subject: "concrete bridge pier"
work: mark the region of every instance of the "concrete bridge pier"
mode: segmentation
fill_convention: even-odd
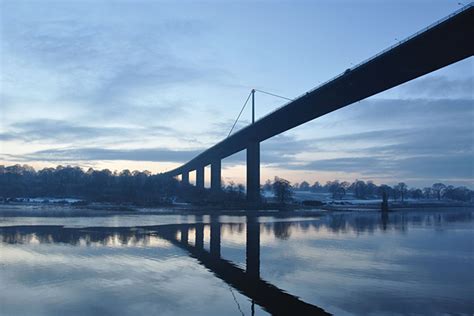
[[[257,140],[248,144],[246,151],[247,171],[247,201],[250,203],[260,203],[260,144]]]
[[[196,187],[200,189],[204,189],[205,170],[205,167],[203,166],[196,168]]]
[[[221,189],[221,160],[219,159],[214,161],[211,164],[211,190],[214,192],[219,192]]]
[[[181,183],[182,182],[184,184],[189,184],[189,171],[186,171],[182,173]]]

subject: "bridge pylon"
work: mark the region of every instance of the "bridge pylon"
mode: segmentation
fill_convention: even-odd
[[[204,189],[205,170],[205,167],[203,166],[199,166],[201,167],[196,168],[196,187],[200,189]]]
[[[214,160],[211,164],[211,191],[216,192],[220,192],[221,190],[221,159],[216,159],[218,160]]]
[[[182,173],[181,183],[182,182],[184,184],[189,184],[189,171],[186,171]]]
[[[247,201],[251,204],[258,204],[260,201],[260,143],[257,141],[253,141],[248,144],[246,151],[246,155],[247,171]]]

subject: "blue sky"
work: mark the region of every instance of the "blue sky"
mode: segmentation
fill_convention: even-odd
[[[98,168],[164,171],[179,165],[226,136],[250,89],[255,87],[289,97],[297,96],[402,39],[460,8],[457,1],[209,1],[1,1],[0,163],[4,164],[25,163],[38,167],[66,164]],[[452,184],[474,187],[474,156],[473,57],[315,120],[262,143],[262,181],[278,174],[294,182],[361,179],[392,184],[400,180],[414,186],[422,186],[441,181]],[[245,182],[242,153],[223,160],[225,181]],[[283,104],[282,100],[258,94],[257,99],[257,118]],[[251,112],[245,111],[238,128],[248,124]]]

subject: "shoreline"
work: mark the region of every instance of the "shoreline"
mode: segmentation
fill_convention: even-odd
[[[382,213],[378,205],[370,204],[347,204],[341,205],[327,204],[320,207],[313,207],[297,205],[287,205],[282,208],[275,205],[265,205],[265,207],[252,207],[236,206],[231,208],[217,205],[206,206],[185,204],[149,207],[141,207],[130,205],[103,203],[92,203],[88,205],[80,205],[49,203],[34,203],[16,202],[14,203],[0,203],[0,217],[87,217],[129,215],[209,215],[246,216],[246,215],[283,217],[288,216],[318,216],[335,213]],[[401,204],[389,205],[389,213],[440,211],[444,212],[464,210],[469,211],[474,211],[474,204],[458,203],[407,203]]]

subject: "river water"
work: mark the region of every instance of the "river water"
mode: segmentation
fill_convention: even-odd
[[[472,315],[474,308],[474,212],[465,208],[439,211],[394,212],[385,217],[377,212],[363,212],[298,215],[265,214],[261,216],[225,215],[119,214],[95,216],[0,216],[0,315],[260,315],[284,313],[296,315],[329,313],[337,315],[458,314]]]

